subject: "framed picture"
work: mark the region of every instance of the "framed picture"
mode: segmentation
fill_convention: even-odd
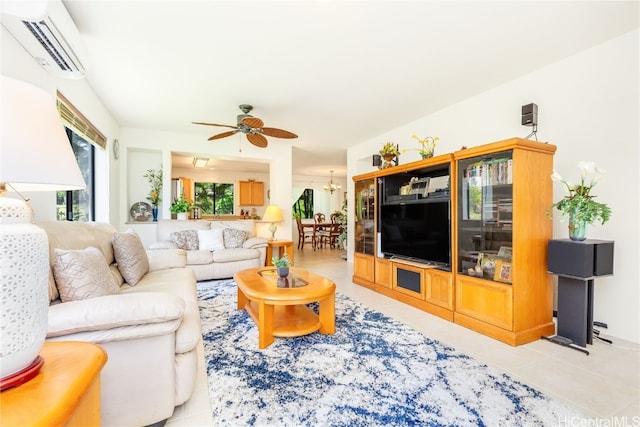
[[[512,272],[512,265],[510,262],[502,261],[497,261],[495,267],[494,280],[506,283],[511,283],[512,279],[511,280]]]
[[[501,246],[498,253],[498,256],[510,260],[512,257],[512,247]]]

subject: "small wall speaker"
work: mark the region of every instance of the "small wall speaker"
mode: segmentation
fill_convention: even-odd
[[[381,166],[382,162],[381,156],[378,154],[374,154],[372,157],[372,165],[377,167]]]
[[[525,126],[533,126],[537,125],[538,121],[538,106],[534,103],[530,103],[522,106],[522,117],[521,124]]]

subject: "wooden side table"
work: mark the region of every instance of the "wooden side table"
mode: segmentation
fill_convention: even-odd
[[[22,385],[2,391],[0,395],[0,421],[3,426],[97,426],[101,425],[100,402],[100,372],[107,360],[107,355],[104,349],[96,344],[85,342],[46,342],[39,355],[44,358],[44,364],[36,377]]]
[[[282,257],[284,252],[286,253],[292,265],[294,265],[293,241],[289,240],[270,240],[267,247],[266,254],[265,265],[268,266],[274,265],[272,263],[272,258],[274,255],[274,249],[277,249],[277,254],[278,258]]]

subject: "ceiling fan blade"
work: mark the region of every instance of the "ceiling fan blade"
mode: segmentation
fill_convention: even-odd
[[[297,138],[299,137],[295,134],[291,132],[284,130],[275,128],[263,127],[261,132],[265,135],[278,138]]]
[[[227,137],[235,134],[236,132],[237,134],[237,130],[233,130],[235,131],[229,131],[225,132],[212,136],[209,138],[207,139],[210,141]]]
[[[211,126],[224,127],[232,128],[233,129],[237,129],[237,126],[226,125],[222,124],[209,123],[199,122],[191,122],[194,124]]]
[[[264,124],[264,122],[260,119],[256,117],[246,117],[242,119],[241,123],[252,128],[261,128]]]
[[[258,147],[263,148],[267,147],[268,143],[267,139],[262,135],[260,134],[254,133],[250,133],[246,135],[249,142]]]

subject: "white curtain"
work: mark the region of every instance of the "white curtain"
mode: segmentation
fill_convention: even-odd
[[[307,187],[293,187],[292,190],[292,198],[291,205],[293,205],[300,197],[306,188]]]

